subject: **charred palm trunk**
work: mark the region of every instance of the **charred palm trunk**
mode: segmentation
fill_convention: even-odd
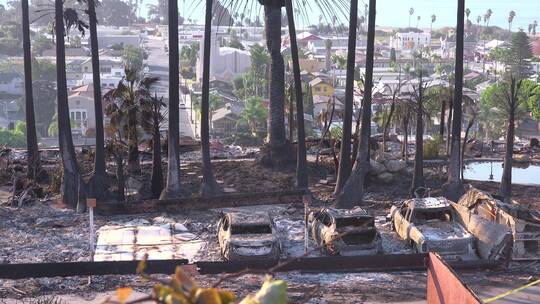
[[[411,190],[411,195],[415,196],[414,195],[416,189],[424,186],[423,163],[423,90],[422,75],[420,72],[420,77],[417,106],[416,113],[416,121],[415,156],[414,170],[412,183]]]
[[[40,158],[37,141],[33,95],[31,56],[31,51],[30,32],[29,27],[30,23],[29,18],[29,9],[28,0],[22,0],[22,12],[23,42],[24,64],[25,88],[25,107],[26,129],[26,135],[28,159],[27,173],[27,177],[31,179],[35,179],[40,166]]]
[[[68,101],[66,75],[65,52],[63,9],[63,0],[55,0],[55,21],[56,43],[56,59],[57,81],[57,104],[60,154],[62,159],[63,169],[63,177],[61,193],[64,204],[74,207],[80,212],[85,211],[85,190],[84,183],[80,174],[73,143],[70,123]]]
[[[449,111],[447,125],[446,145],[446,155],[449,156],[450,156],[450,149],[451,137],[451,133],[453,117],[453,94],[451,94],[451,98],[449,100]]]
[[[464,136],[462,145],[461,156],[461,162],[462,160],[461,169],[461,178],[463,181],[464,177],[464,166],[465,168],[464,160],[467,143],[469,132],[470,134],[470,129],[471,129],[474,123],[474,117],[471,117],[468,123]]]
[[[265,26],[267,47],[271,57],[270,72],[270,85],[269,97],[270,103],[269,108],[268,125],[269,129],[268,136],[269,142],[268,149],[265,153],[262,163],[271,166],[282,166],[291,163],[294,159],[294,153],[290,144],[286,139],[284,111],[284,60],[281,51],[281,9],[283,1],[277,0],[269,0],[264,4],[265,18]]]
[[[385,152],[386,152],[386,140],[389,135],[389,131],[390,125],[393,115],[395,111],[395,97],[393,101],[392,101],[389,114],[384,126],[383,134],[383,138],[382,151]]]
[[[351,1],[351,5],[349,21],[348,53],[347,60],[346,88],[344,109],[342,142],[340,150],[339,167],[336,185],[334,190],[334,194],[339,194],[351,173],[351,136],[353,108],[354,88],[354,74],[356,49],[358,10],[358,1]]]
[[[351,208],[363,199],[365,177],[370,168],[369,157],[368,159],[371,122],[371,106],[372,98],[373,76],[374,53],[375,43],[375,28],[376,6],[376,0],[369,0],[369,7],[368,30],[367,41],[366,66],[365,87],[363,103],[363,107],[360,137],[358,156],[351,175],[344,185],[342,190],[337,197],[336,204],[337,208]],[[349,53],[354,51],[354,49],[349,49]],[[356,19],[356,14],[352,17]]]
[[[130,108],[128,111],[128,172],[131,174],[140,174],[141,172],[139,154],[138,144],[137,125],[138,124],[137,117],[137,112],[134,105],[136,97],[132,96],[130,102],[131,103]]]
[[[296,100],[297,128],[298,141],[297,144],[297,166],[296,171],[297,187],[301,189],[308,189],[308,178],[305,139],[304,114],[302,88],[298,51],[296,36],[295,22],[293,14],[292,0],[286,0],[286,11],[288,19],[288,23],[291,48],[291,52],[293,64],[294,85],[295,91],[294,96]],[[291,97],[291,105],[293,101]]]
[[[155,106],[153,113],[153,120],[152,157],[151,189],[153,198],[158,198],[162,191],[164,186],[163,179],[163,169],[161,159],[161,141],[159,128],[160,124],[160,110],[161,106],[159,102]]]
[[[408,145],[409,125],[409,115],[407,112],[406,116],[403,121],[404,136],[402,148],[402,156],[406,162],[408,159]]]
[[[107,184],[106,167],[104,145],[104,135],[103,114],[100,75],[99,50],[97,32],[97,20],[94,0],[88,0],[88,9],[90,33],[90,37],[92,64],[93,83],[94,91],[95,129],[96,146],[95,150],[94,171],[90,184],[90,195],[98,199],[106,199],[108,190]]]
[[[123,156],[121,151],[118,156],[117,154],[116,161],[116,174],[118,186],[117,189],[117,194],[119,201],[125,201],[125,186],[124,165],[124,156]]]
[[[288,101],[288,115],[289,135],[289,141],[293,142],[294,140],[294,109],[293,111],[294,103],[294,94],[292,84],[289,88],[287,96],[289,100]]]
[[[202,173],[203,177],[200,192],[202,197],[214,196],[220,193],[221,191],[215,179],[212,168],[210,155],[209,132],[209,99],[210,63],[210,59],[212,27],[212,0],[207,0],[206,3],[205,28],[204,43],[203,66],[202,98],[201,101],[201,138],[202,160]]]
[[[448,180],[443,189],[446,196],[455,201],[463,194],[464,190],[461,178],[460,179],[461,155],[460,151],[461,137],[462,109],[463,71],[464,37],[464,22],[465,0],[458,0],[457,21],[456,48],[455,80],[453,112],[452,132],[450,158],[448,170]]]
[[[180,176],[179,141],[179,57],[178,34],[178,5],[177,0],[169,0],[168,22],[169,40],[169,114],[168,127],[169,131],[168,136],[168,156],[167,179],[166,186],[159,198],[164,199],[178,198],[181,195]],[[208,68],[206,65],[204,68]]]
[[[445,118],[446,104],[446,100],[443,98],[442,97],[441,104],[441,111],[440,118],[439,135],[441,140],[443,140],[444,136],[445,126]]]

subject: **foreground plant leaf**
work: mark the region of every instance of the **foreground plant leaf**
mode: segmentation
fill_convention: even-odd
[[[261,288],[255,295],[251,295],[245,298],[240,304],[287,304],[287,285],[285,281],[281,280],[274,280],[268,276]]]

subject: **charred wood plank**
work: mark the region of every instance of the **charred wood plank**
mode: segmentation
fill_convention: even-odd
[[[288,204],[289,203],[301,203],[305,191],[299,190],[291,190],[287,191],[267,192],[229,194],[206,198],[198,197],[191,197],[163,200],[149,200],[125,203],[121,202],[99,202],[96,209],[97,214],[102,215],[110,215],[133,214],[157,212],[178,213],[194,210],[205,210],[217,208],[224,208],[248,206],[261,205]]]
[[[75,262],[53,263],[39,263],[17,264],[0,264],[0,279],[18,279],[29,278],[52,277],[87,276],[92,275],[131,275],[136,274],[137,267],[140,261],[108,261],[104,262]],[[153,260],[147,261],[147,267],[145,272],[149,274],[173,274],[177,265],[184,265],[188,264],[188,259],[178,259],[176,260]]]

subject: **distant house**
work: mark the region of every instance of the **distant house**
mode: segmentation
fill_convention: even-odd
[[[540,139],[540,122],[536,120],[529,115],[528,116],[524,118],[524,119],[517,123],[516,131],[516,135],[522,138],[532,139],[533,138]]]
[[[324,96],[329,97],[333,95],[334,93],[334,89],[332,85],[328,82],[324,80],[319,77],[313,79],[309,84],[312,89],[313,96]]]
[[[98,45],[103,48],[111,46],[117,44],[125,46],[130,45],[137,48],[139,47],[142,41],[142,37],[139,35],[132,35],[110,34],[105,34],[103,35],[98,35]]]
[[[69,113],[71,122],[75,125],[72,129],[76,130],[80,130],[82,134],[85,134],[87,130],[91,129],[95,130],[95,122],[94,99],[86,94],[73,93],[68,96]]]
[[[212,129],[214,134],[223,136],[233,134],[236,130],[236,125],[239,118],[244,108],[242,104],[238,103],[226,103],[225,105],[214,112],[212,116]]]
[[[21,75],[19,73],[11,72],[2,72],[0,75],[0,93],[12,95],[22,95],[24,88],[24,82]]]
[[[319,72],[321,70],[322,66],[321,62],[315,59],[299,59],[300,70],[302,71],[306,71],[311,73],[315,72]]]
[[[447,57],[455,58],[456,35],[452,32],[447,35],[440,38],[441,46],[442,58],[449,58]],[[474,35],[470,34],[471,33],[466,33],[464,39],[464,57],[472,60],[475,56],[475,50],[477,46],[477,41]]]
[[[228,47],[220,47],[219,43],[219,39],[212,35],[210,61],[210,77],[216,76],[222,79],[231,80],[235,77],[244,73],[251,67],[251,55],[249,51]],[[203,68],[203,60],[204,42],[201,38],[200,48],[200,52],[196,71],[197,79],[202,80]]]
[[[19,104],[16,99],[10,99],[0,99],[0,128],[14,128],[16,121],[24,119],[24,117],[21,117],[19,109]]]
[[[74,57],[89,56],[90,53],[88,49],[83,47],[70,47],[66,46],[65,51],[65,56],[68,57]],[[56,51],[55,47],[50,49],[45,50],[42,52],[42,56],[47,57],[55,57],[56,55]]]
[[[306,47],[310,41],[320,41],[324,39],[319,36],[308,32],[302,32],[297,35],[297,43],[299,47]],[[289,35],[285,35],[282,39],[282,44],[285,45],[290,45],[290,39]]]
[[[431,41],[431,34],[422,32],[423,33],[411,32],[406,33],[396,33],[392,38],[391,36],[390,44],[394,49],[399,50],[413,50],[419,48],[425,47],[430,45]]]
[[[121,59],[119,58],[100,58],[100,73],[110,73],[114,69],[123,69],[123,63]],[[87,59],[81,62],[81,71],[84,73],[91,73],[93,72],[92,67],[92,62],[91,58],[87,58]]]

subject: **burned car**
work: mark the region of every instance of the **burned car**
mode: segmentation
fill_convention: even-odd
[[[473,260],[478,258],[475,251],[475,237],[465,229],[455,218],[456,216],[450,201],[442,197],[428,197],[426,198],[417,198],[404,201],[392,207],[389,215],[387,219],[391,221],[391,226],[403,240],[409,241],[415,252],[422,253],[431,251],[439,253],[447,259],[458,260]]]
[[[509,257],[514,260],[540,260],[540,212],[532,210],[515,202],[510,203],[506,203],[486,193],[472,187],[462,196],[456,205],[456,210],[461,212],[464,219],[478,217],[477,222],[489,222],[490,229],[483,229],[485,233],[493,233],[490,237],[489,241],[494,240],[500,243],[499,247],[507,246]],[[502,238],[501,235],[505,237],[506,242],[502,242],[494,238]],[[498,227],[499,232],[494,234],[495,229],[492,227]]]
[[[357,207],[351,210],[328,208],[324,208],[318,211],[311,212],[308,218],[309,229],[315,242],[328,254],[333,255],[342,255],[346,256],[353,255],[368,255],[382,253],[382,242],[381,237],[375,226],[374,216],[370,215],[363,209]]]
[[[281,252],[281,246],[275,224],[273,220],[268,213],[262,212],[242,213],[236,212],[234,213],[226,213],[222,215],[218,223],[218,238],[220,247],[220,251],[224,259],[232,261],[269,259],[274,260],[278,260]]]

